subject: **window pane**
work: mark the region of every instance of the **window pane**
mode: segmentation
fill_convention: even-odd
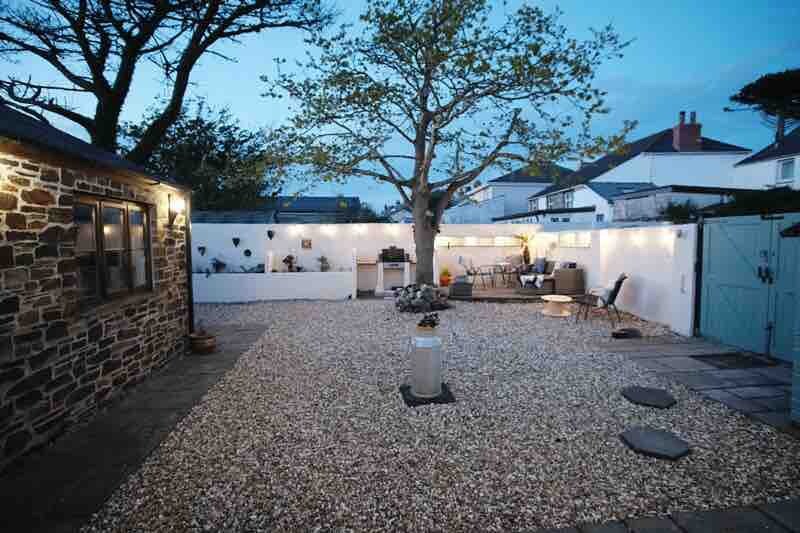
[[[106,288],[109,293],[118,292],[127,288],[128,284],[125,263],[125,258],[123,253],[119,251],[106,251],[105,256],[105,274]]]
[[[780,164],[780,181],[791,181],[794,177],[794,171],[795,163],[794,158],[790,160],[782,161]]]
[[[129,209],[129,228],[131,243],[131,249],[143,249],[146,247],[145,242],[145,213],[134,206]]]
[[[81,308],[86,308],[97,301],[99,294],[97,284],[97,256],[94,252],[87,254],[79,254],[76,256],[78,268],[78,280],[79,304]]]
[[[131,252],[131,260],[133,284],[133,288],[141,288],[147,286],[147,277],[146,250],[135,250]]]
[[[123,229],[123,210],[117,207],[103,206],[103,222],[104,244],[106,250],[120,250],[124,248]]]
[[[93,205],[81,204],[76,204],[73,209],[74,213],[74,218],[78,229],[76,243],[76,252],[93,252],[96,250],[95,219],[95,208]]]

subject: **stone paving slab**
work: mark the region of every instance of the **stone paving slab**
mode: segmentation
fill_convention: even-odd
[[[682,533],[682,530],[669,518],[646,517],[632,520],[626,520],[625,523],[629,531],[639,533]]]
[[[83,426],[74,428],[46,448],[31,454],[0,475],[0,533],[29,532],[61,532],[76,531],[92,514],[98,510],[129,474],[137,470],[145,459],[167,436],[175,426],[251,345],[258,340],[264,330],[262,325],[208,328],[217,335],[218,347],[216,353],[200,356],[188,356],[169,364]]]
[[[728,389],[729,392],[741,398],[747,399],[778,398],[784,397],[785,393],[782,389],[773,387],[737,387]]]
[[[758,509],[789,530],[800,532],[800,500],[789,500],[756,506]]]
[[[687,533],[739,532],[784,533],[788,530],[763,513],[754,508],[737,508],[727,510],[698,513],[689,512],[677,513],[672,516],[677,525]]]
[[[700,391],[700,393],[710,399],[721,403],[733,409],[748,414],[769,410],[766,407],[751,400],[741,398],[732,394],[726,389],[716,389]]]

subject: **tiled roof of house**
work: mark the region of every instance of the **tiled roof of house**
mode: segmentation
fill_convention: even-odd
[[[647,182],[597,182],[593,181],[585,184],[589,188],[602,197],[609,200],[619,195],[653,188],[654,184]]]
[[[179,187],[184,187],[169,179],[153,177],[141,167],[125,159],[114,153],[106,151],[58,129],[44,122],[10,107],[0,102],[0,136],[18,141],[32,144],[42,148],[52,150],[64,155],[81,159],[88,162],[112,169],[136,173],[151,178],[156,181],[164,181]]]
[[[549,164],[541,168],[537,168],[535,172],[531,172],[531,167],[524,167],[488,181],[488,183],[550,183],[559,178],[563,178],[573,172],[573,170],[556,164]]]
[[[800,154],[800,127],[796,127],[793,131],[786,135],[780,143],[774,142],[761,150],[738,162],[735,166],[739,166],[782,157],[795,154]]]
[[[673,144],[672,129],[670,128],[628,143],[617,152],[610,153],[592,162],[583,164],[583,166],[555,184],[535,194],[531,198],[538,197],[569,188],[576,185],[585,184],[642,153],[678,153]],[[745,152],[749,149],[702,136],[701,138],[702,153],[739,152]]]
[[[282,196],[274,198],[267,198],[263,200],[264,207],[260,209],[234,210],[193,210],[192,217],[192,223],[216,223],[259,224],[282,223],[326,223],[345,222],[360,209],[360,199],[356,197],[331,196],[327,197],[299,196]]]
[[[263,210],[193,210],[191,215],[193,224],[202,223],[235,224],[268,224],[275,223],[274,217],[275,211],[271,209]]]

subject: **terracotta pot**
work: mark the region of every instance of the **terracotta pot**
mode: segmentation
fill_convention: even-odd
[[[214,352],[216,348],[216,336],[205,333],[194,333],[189,335],[190,344],[192,352],[196,354],[206,354]]]
[[[449,276],[440,276],[440,286],[445,287],[449,286],[451,282],[452,278]]]

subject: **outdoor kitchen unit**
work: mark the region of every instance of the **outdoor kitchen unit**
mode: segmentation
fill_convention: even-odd
[[[379,255],[377,263],[377,279],[375,292],[376,296],[383,295],[388,289],[385,285],[386,271],[402,271],[402,283],[404,287],[411,283],[411,265],[408,254],[405,253],[404,249],[391,246],[389,248],[383,249]],[[392,290],[390,285],[388,290]]]

